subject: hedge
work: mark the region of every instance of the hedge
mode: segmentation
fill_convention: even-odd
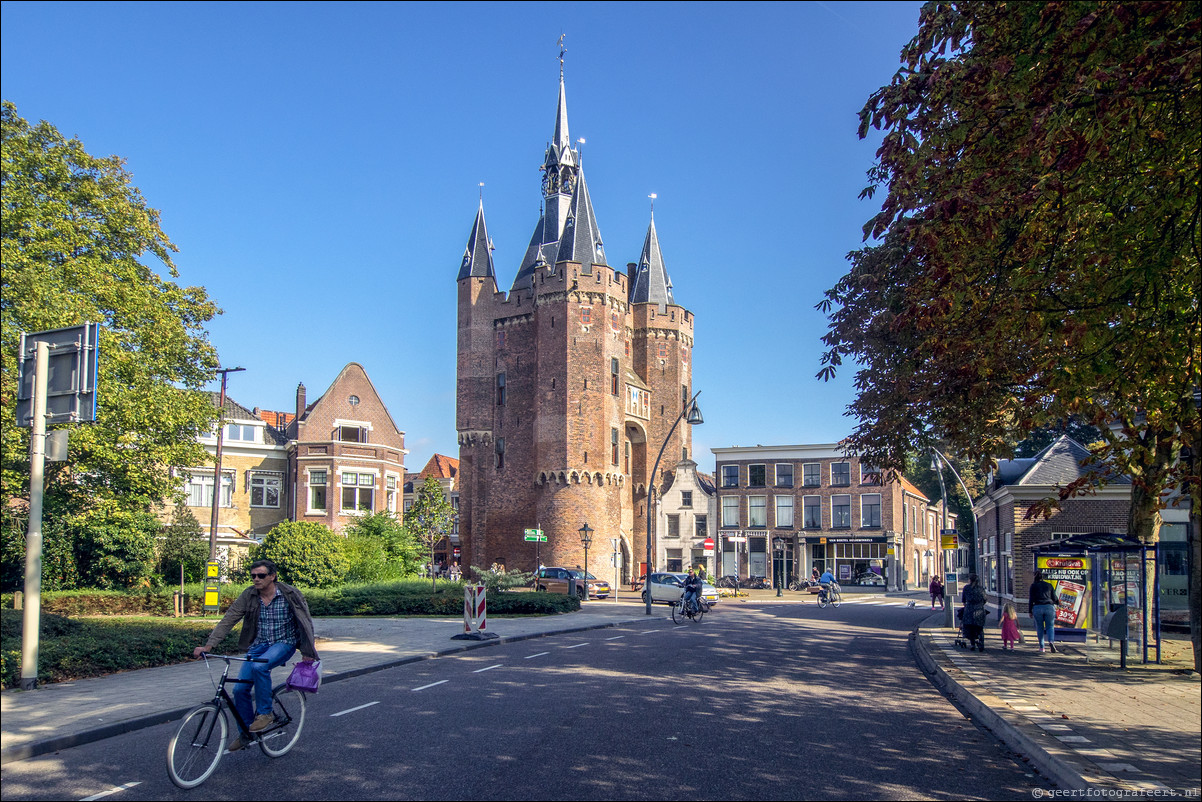
[[[94,619],[81,621],[44,613],[41,618],[38,669],[39,682],[59,682],[103,675],[119,671],[175,664],[189,660],[194,647],[202,644],[214,625],[212,620],[164,619],[160,620]],[[0,687],[9,688],[19,685],[21,669],[22,612],[4,608],[0,613]],[[231,633],[213,652],[221,654],[234,653],[238,638]]]
[[[303,588],[313,616],[365,616],[378,615],[461,616],[463,607],[462,583],[439,582],[437,591],[432,593],[428,581],[415,580],[363,585],[348,585],[329,589]],[[87,590],[46,592],[41,595],[43,613],[70,617],[91,616],[128,616],[143,615],[171,617],[174,609],[172,591],[160,589],[139,591],[109,591]],[[523,592],[489,594],[488,605],[490,615],[547,615],[579,610],[579,599],[563,594]],[[189,596],[187,613],[200,616],[203,612],[203,586],[196,584],[184,587]],[[221,585],[219,604],[223,612],[243,590],[244,586],[228,584]],[[13,607],[13,594],[4,594],[0,603],[6,610]]]

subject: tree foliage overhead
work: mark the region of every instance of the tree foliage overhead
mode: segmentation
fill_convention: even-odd
[[[218,311],[201,287],[183,287],[163,278],[142,259],[157,260],[172,279],[178,275],[170,256],[176,249],[159,226],[159,212],[149,207],[120,159],[91,157],[77,139],[68,140],[46,121],[31,127],[6,100],[2,110],[2,269],[0,368],[0,445],[3,451],[0,494],[5,500],[28,493],[28,429],[17,428],[13,414],[18,372],[17,353],[20,334],[93,322],[102,323],[97,423],[72,428],[69,463],[47,464],[47,490],[83,507],[97,499],[110,499],[126,509],[144,509],[170,495],[174,487],[168,466],[201,464],[207,459],[196,434],[209,427],[217,412],[200,389],[212,376],[218,360],[203,327]]]
[[[860,421],[850,440],[852,448],[883,468],[903,469],[905,454],[940,439],[986,468],[1032,430],[1074,417],[1101,430],[1106,442],[1096,453],[1134,480],[1131,532],[1153,538],[1160,493],[1185,478],[1176,456],[1181,445],[1199,443],[1199,153],[1202,140],[1198,4],[1158,2],[931,2],[921,12],[918,35],[901,51],[902,66],[889,84],[873,94],[860,114],[860,136],[877,127],[885,132],[864,198],[886,189],[880,212],[865,226],[866,246],[850,254],[851,269],[818,306],[831,316],[820,378],[829,378],[846,359],[858,362],[857,397],[848,411]]]

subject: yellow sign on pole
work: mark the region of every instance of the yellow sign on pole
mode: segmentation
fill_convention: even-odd
[[[941,548],[944,550],[954,550],[958,548],[958,535],[949,535],[945,534],[941,536]]]

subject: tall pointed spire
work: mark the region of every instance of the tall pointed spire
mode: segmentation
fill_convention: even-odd
[[[581,171],[576,189],[573,195],[555,259],[556,262],[570,261],[582,263],[582,273],[589,274],[594,264],[605,265],[606,261],[603,244],[583,172]]]
[[[481,196],[477,214],[470,233],[457,280],[461,280],[470,277],[491,277],[495,280],[495,271],[492,256],[492,242],[488,235],[486,227]]]
[[[630,283],[630,303],[639,303],[674,304],[671,280],[667,273],[660,248],[653,213],[635,274]]]

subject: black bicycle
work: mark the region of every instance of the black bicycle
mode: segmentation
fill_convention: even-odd
[[[819,592],[817,601],[819,608],[826,608],[828,604],[837,608],[840,606],[842,600],[841,589],[837,582],[831,582],[828,587],[822,587]]]
[[[274,758],[282,757],[295,745],[303,728],[305,716],[305,693],[288,687],[286,683],[275,686],[272,693],[274,722],[262,731],[253,733],[249,729],[250,723],[243,720],[225,687],[226,683],[253,684],[253,680],[228,677],[232,661],[267,663],[261,659],[203,655],[207,666],[209,660],[223,660],[226,664],[211,701],[198,706],[187,714],[169,743],[167,751],[167,768],[171,781],[180,788],[189,789],[200,785],[214,772],[225,751],[229,728],[223,705],[232,713],[243,742],[248,745],[257,742],[264,754]]]
[[[686,619],[697,622],[701,621],[705,613],[710,611],[710,605],[701,598],[698,598],[690,604],[685,602],[684,594],[673,604],[671,612],[672,619],[675,624],[680,624]]]

